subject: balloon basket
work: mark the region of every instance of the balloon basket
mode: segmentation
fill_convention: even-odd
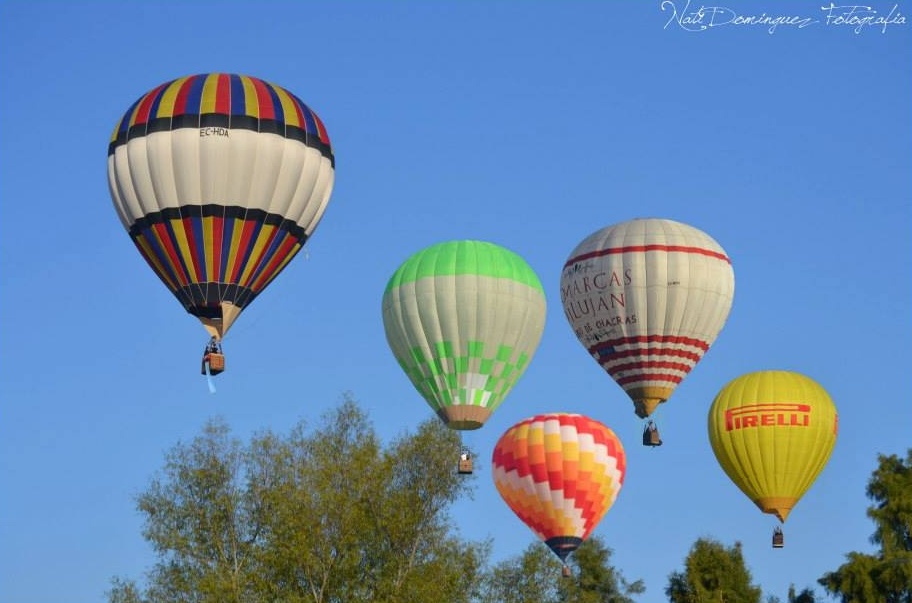
[[[206,353],[203,358],[203,362],[204,368],[201,374],[210,374],[213,376],[220,374],[225,370],[225,358],[223,354],[219,353]],[[205,369],[206,365],[208,365],[208,371]]]
[[[466,474],[473,474],[473,462],[471,454],[467,451],[462,451],[460,455],[457,467],[457,473],[465,475]]]
[[[777,528],[774,532],[772,538],[772,548],[784,548],[784,535],[781,529]]]
[[[644,428],[642,439],[643,446],[654,447],[661,446],[663,442],[662,441],[657,428],[654,422],[650,420]]]

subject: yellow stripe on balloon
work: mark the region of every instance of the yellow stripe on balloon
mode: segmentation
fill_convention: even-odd
[[[245,97],[245,113],[250,116],[260,117],[258,99],[256,89],[251,79],[247,76],[240,76],[244,91]]]
[[[186,266],[187,274],[191,282],[199,282],[194,269],[193,258],[193,252],[186,234],[183,221],[179,218],[170,220],[175,243],[180,257],[183,261],[184,266]]]
[[[218,86],[220,74],[216,73],[207,75],[202,88],[199,114],[215,113],[218,99]]]
[[[173,291],[178,288],[177,284],[169,275],[169,271],[162,265],[145,236],[139,236],[136,240],[144,255],[152,263],[154,271],[164,280],[169,289]]]
[[[295,243],[287,253],[282,257],[280,261],[272,270],[266,271],[262,271],[259,277],[254,281],[250,287],[254,291],[260,291],[266,287],[282,270],[298,251],[301,247],[301,243]],[[269,262],[276,258],[269,258]],[[291,236],[286,234],[286,237]]]
[[[291,97],[289,93],[280,87],[273,87],[273,89],[280,102],[284,115],[285,124],[290,126],[305,127],[299,121],[297,109],[297,105]]]
[[[177,97],[180,90],[183,85],[187,81],[188,77],[182,77],[173,81],[166,89],[162,95],[156,113],[154,117],[172,117]]]
[[[226,265],[227,273],[222,277],[233,282],[239,282],[232,278],[238,258],[241,237],[244,224],[244,220],[239,218],[235,218],[233,226],[228,258]]]
[[[187,284],[186,275],[182,267],[174,264],[171,254],[166,251],[172,246],[171,243],[170,237],[166,241],[160,236],[157,228],[152,228],[147,231],[152,234],[156,241],[159,249],[166,250],[163,254],[172,274],[176,275],[177,279],[177,288]]]
[[[263,259],[262,255],[272,236],[277,227],[272,225],[263,225],[253,245],[253,246],[244,270],[239,281],[242,286],[248,287],[251,276],[258,267]]]
[[[204,252],[204,260],[203,273],[201,277],[203,281],[214,281],[217,268],[214,263],[214,218],[211,216],[205,216],[202,221],[202,225]]]

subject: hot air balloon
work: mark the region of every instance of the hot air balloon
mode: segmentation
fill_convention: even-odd
[[[543,333],[546,305],[543,289],[533,269],[516,253],[489,242],[462,240],[435,244],[409,257],[392,275],[383,295],[382,314],[387,341],[396,359],[416,389],[447,426],[456,430],[472,430],[480,428],[512,389],[531,361]],[[472,472],[471,458],[467,449],[462,451],[459,467],[462,474]]]
[[[561,280],[561,297],[565,314],[577,337],[590,354],[632,399],[637,417],[648,418],[660,403],[667,401],[678,385],[704,355],[723,327],[731,308],[734,291],[734,277],[730,259],[720,245],[707,234],[689,225],[666,219],[635,219],[598,230],[583,240],[571,253],[563,268]],[[644,431],[644,445],[661,445],[656,426],[651,420]]]
[[[566,413],[548,413],[530,417],[509,428],[496,443],[492,458],[492,475],[497,490],[510,508],[563,562],[592,532],[613,504],[625,479],[626,459],[622,444],[612,430],[600,422],[582,415]]]
[[[753,372],[741,376],[728,383],[715,398],[708,416],[709,439],[714,453],[725,473],[764,513],[774,514],[784,524],[791,510],[810,487],[825,466],[835,445],[838,428],[838,416],[832,400],[822,386],[807,376],[794,372],[777,370]],[[781,528],[777,527],[773,543],[778,549],[783,544]]]
[[[144,259],[189,313],[197,317],[211,336],[203,361],[203,372],[216,374],[225,368],[220,342],[239,315],[285,267],[309,239],[327,207],[334,181],[334,157],[326,130],[317,115],[289,91],[251,76],[211,73],[179,78],[162,84],[140,97],[127,111],[115,127],[108,149],[108,184],[118,216]]]

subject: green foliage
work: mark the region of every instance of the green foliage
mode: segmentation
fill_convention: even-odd
[[[807,588],[803,589],[800,593],[796,593],[794,585],[791,585],[788,593],[788,603],[816,603],[816,598],[813,589]]]
[[[599,538],[591,537],[580,546],[568,560],[573,573],[570,578],[560,581],[564,601],[575,603],[634,603],[628,595],[641,594],[646,590],[641,580],[630,583],[610,564],[611,550]]]
[[[789,588],[787,598],[787,603],[816,603],[816,596],[813,589],[807,588],[803,589],[800,593],[796,593],[795,587],[792,583]],[[781,599],[777,596],[773,595],[768,595],[765,603],[781,603]]]
[[[751,584],[752,577],[744,562],[740,543],[736,542],[733,547],[726,547],[719,542],[712,539],[701,538],[696,541],[685,560],[685,571],[671,573],[665,593],[672,603],[760,603],[762,593],[760,588]]]
[[[880,547],[879,552],[873,555],[854,552],[847,554],[847,561],[835,571],[826,574],[817,581],[830,593],[840,598],[843,603],[912,603],[912,449],[909,449],[905,461],[896,455],[878,455],[878,465],[867,485],[867,496],[875,502],[868,510],[867,515],[874,521],[876,528],[871,540]]]
[[[405,434],[384,449],[366,417],[349,396],[311,432],[301,423],[286,437],[268,431],[254,436],[247,446],[231,436],[225,423],[212,420],[190,444],[179,444],[167,454],[165,466],[136,501],[146,520],[143,534],[159,557],[148,574],[145,592],[133,582],[115,579],[108,594],[109,603],[241,603],[266,601],[288,603],[406,603],[469,602],[488,558],[488,544],[463,541],[454,535],[447,515],[451,503],[470,492],[471,478],[455,474],[455,459],[460,437],[435,419],[423,423],[415,434]]]
[[[558,581],[560,580],[562,564],[544,544],[536,543],[531,545],[520,555],[495,564],[489,573],[482,587],[478,603],[547,603],[559,601]]]
[[[249,587],[256,551],[254,547],[256,534],[262,527],[263,516],[244,491],[241,482],[246,456],[239,441],[230,437],[228,426],[221,422],[213,421],[206,425],[202,435],[188,445],[179,445],[167,454],[163,475],[153,479],[148,490],[137,498],[138,509],[147,517],[143,535],[162,559],[152,571],[148,598],[154,601],[222,601],[231,602],[254,601],[255,597]]]
[[[142,597],[140,591],[135,582],[117,578],[112,579],[112,589],[107,593],[110,603],[143,603],[146,601]]]
[[[584,542],[567,560],[571,570],[571,577],[562,577],[562,564],[545,545],[538,543],[529,546],[522,555],[504,561],[494,566],[482,587],[478,603],[634,603],[629,595],[646,591],[641,580],[630,584],[610,563],[611,551],[598,537],[593,536]]]
[[[867,486],[866,495],[876,503],[867,510],[868,516],[875,522],[876,528],[871,541],[880,546],[885,556],[912,552],[912,449],[908,449],[905,461],[895,455],[885,456],[880,454],[878,458],[879,464]],[[912,584],[912,579],[906,583]]]

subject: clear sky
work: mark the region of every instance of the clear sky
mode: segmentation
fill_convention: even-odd
[[[911,445],[912,209],[912,2],[873,2],[879,16],[902,15],[907,23],[857,27],[837,23],[818,1],[728,0],[716,17],[796,15],[806,25],[718,25],[701,31],[673,19],[685,2],[448,2],[241,2],[0,2],[0,602],[6,603],[100,602],[112,576],[140,577],[155,562],[134,503],[174,443],[194,437],[208,418],[221,415],[243,439],[265,427],[284,433],[301,418],[313,422],[351,390],[386,439],[432,415],[392,358],[384,337],[379,304],[386,281],[407,255],[435,242],[466,238],[494,241],[525,257],[544,283],[549,305],[543,341],[526,374],[486,426],[468,438],[486,460],[497,438],[512,424],[537,412],[578,411],[609,424],[627,445],[629,474],[617,502],[597,529],[627,578],[646,580],[640,603],[666,601],[663,590],[697,537],[743,542],[746,562],[764,592],[784,598],[791,582],[801,589],[843,562],[845,552],[872,550],[864,489],[879,452],[901,454]],[[307,248],[245,312],[225,341],[229,367],[212,396],[197,369],[206,334],[146,267],[115,214],[106,186],[106,150],[113,126],[135,98],[168,79],[211,70],[252,74],[290,89],[323,118],[336,151],[336,184],[328,211]],[[558,286],[562,264],[579,241],[600,227],[637,217],[666,217],[694,225],[715,237],[732,258],[737,283],[732,313],[717,342],[658,414],[666,445],[650,450],[639,445],[641,425],[623,391],[588,356],[563,317]],[[784,550],[769,548],[774,517],[763,514],[723,475],[705,433],[707,409],[721,386],[742,373],[775,367],[806,373],[827,388],[840,412],[840,434],[831,462],[788,519]],[[454,509],[463,536],[492,539],[495,560],[519,553],[536,539],[498,497],[486,462],[479,462],[476,496]]]

